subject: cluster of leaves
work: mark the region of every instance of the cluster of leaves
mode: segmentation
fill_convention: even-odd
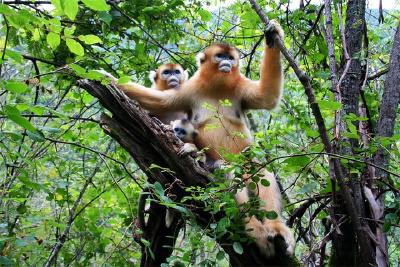
[[[115,266],[137,264],[140,260],[139,246],[131,239],[131,226],[144,178],[128,154],[98,128],[99,114],[104,111],[93,97],[76,86],[76,79],[83,78],[102,80],[102,75],[95,70],[104,69],[121,78],[120,82],[126,82],[129,77],[148,86],[147,72],[166,62],[178,62],[192,73],[196,69],[193,55],[211,42],[226,41],[237,47],[241,53],[243,73],[253,79],[257,78],[262,49],[263,29],[251,6],[238,1],[220,6],[199,1],[130,0],[120,4],[116,1],[94,0],[51,0],[52,4],[20,3],[5,0],[0,6],[0,163],[4,167],[0,169],[0,265],[42,265],[47,262],[58,240],[64,240],[56,261],[66,265],[98,265],[107,264]],[[228,265],[226,256],[215,241],[223,236],[229,236],[237,253],[242,254],[241,242],[249,242],[242,224],[243,210],[260,217],[273,218],[277,214],[258,211],[256,201],[237,207],[233,195],[244,186],[240,178],[250,173],[249,188],[256,189],[256,182],[268,187],[268,182],[259,176],[259,166],[267,164],[267,169],[278,174],[284,193],[286,218],[306,199],[319,199],[296,224],[296,235],[300,237],[297,252],[306,260],[325,233],[321,222],[327,217],[327,212],[321,208],[332,189],[326,157],[321,154],[322,146],[302,88],[290,69],[286,68],[285,92],[280,108],[268,114],[262,111],[252,112],[249,119],[257,144],[242,155],[227,155],[230,165],[214,175],[216,180],[207,188],[190,188],[192,195],[181,203],[175,203],[165,195],[163,188],[156,184],[152,186],[161,203],[184,214],[189,226],[179,241],[170,262],[180,261],[186,264]],[[336,102],[330,89],[327,49],[319,18],[320,6],[310,5],[303,9],[289,9],[286,1],[259,1],[269,7],[268,17],[282,21],[286,35],[285,42],[307,72],[312,73],[318,100],[329,130],[334,126],[334,111],[342,107]],[[390,16],[378,27],[372,11],[368,11],[370,52],[368,62],[371,73],[386,67],[396,20]],[[389,192],[385,199],[388,210],[384,223],[389,235],[390,254],[394,264],[399,257],[396,244],[400,235],[397,229],[400,200]],[[373,121],[377,118],[384,80],[380,78],[367,83],[364,93]],[[189,202],[193,200],[202,202],[216,217],[203,232],[192,218]],[[357,150],[360,159],[371,154],[384,143],[399,144],[399,127],[397,123],[394,137],[372,141],[371,146]],[[399,153],[395,145],[391,151],[391,170],[398,173]],[[353,172],[361,172],[366,165],[343,159]],[[349,127],[348,138],[359,138],[356,129]],[[365,121],[356,115],[345,118],[350,127],[353,120]],[[339,29],[335,27],[335,43],[341,44]],[[335,52],[338,59],[342,53],[338,45]],[[333,18],[334,25],[339,25],[336,12]],[[399,188],[399,181],[393,181],[393,186]],[[221,101],[221,107],[230,103]],[[226,179],[228,175],[236,179]]]

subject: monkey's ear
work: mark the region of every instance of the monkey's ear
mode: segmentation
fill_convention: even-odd
[[[155,71],[150,71],[149,76],[148,76],[150,80],[152,83],[153,84],[155,84],[157,76],[157,72]]]
[[[186,81],[189,79],[189,74],[187,70],[184,70],[183,75],[183,80]]]
[[[205,53],[201,52],[197,54],[196,57],[196,62],[198,67],[202,66],[201,65],[205,60]]]

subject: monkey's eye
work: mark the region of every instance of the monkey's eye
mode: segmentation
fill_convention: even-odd
[[[223,58],[224,56],[225,55],[221,53],[217,53],[216,56],[218,58]]]
[[[180,74],[181,73],[180,70],[177,69],[173,72],[176,74]]]
[[[171,74],[171,70],[165,70],[161,73],[164,75],[170,75]]]
[[[230,55],[229,58],[229,60],[234,60],[234,57]]]

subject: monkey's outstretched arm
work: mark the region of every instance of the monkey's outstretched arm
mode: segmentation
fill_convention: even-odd
[[[174,89],[161,91],[154,89],[145,87],[135,83],[131,82],[125,84],[115,84],[121,90],[129,97],[136,100],[146,109],[152,112],[177,111],[183,110],[181,111],[187,110],[189,103],[189,99],[182,93]]]
[[[110,74],[103,71],[98,71],[104,74],[107,78],[111,79],[111,83],[121,90],[130,98],[137,100],[143,107],[151,112],[179,111],[183,111],[187,110],[190,104],[190,97],[186,97],[189,95],[179,91],[173,89],[169,90],[160,91],[155,89],[149,88],[133,82],[122,84],[117,84],[117,79]]]
[[[281,64],[281,56],[279,48],[273,45],[272,34],[274,32],[278,33],[283,38],[283,32],[279,24],[276,22],[271,21],[271,24],[267,30],[266,34],[267,44],[265,45],[263,58],[260,70],[260,81],[253,81],[249,79],[243,79],[241,84],[243,107],[246,109],[273,109],[279,102],[282,92],[283,76]]]

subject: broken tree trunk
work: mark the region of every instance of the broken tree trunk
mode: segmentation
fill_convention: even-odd
[[[105,132],[119,142],[122,147],[127,150],[148,178],[151,183],[158,182],[179,200],[187,194],[184,187],[195,186],[206,186],[211,175],[206,169],[199,165],[191,155],[178,156],[178,152],[183,144],[173,133],[170,129],[157,120],[151,118],[135,101],[131,100],[123,93],[111,85],[105,86],[98,83],[85,80],[80,80],[79,85],[99,100],[106,109],[112,113],[113,117],[102,114],[101,126]],[[286,256],[283,252],[273,259],[267,259],[260,254],[255,244],[242,243],[243,253],[239,255],[233,250],[232,243],[226,236],[216,240],[229,256],[231,265],[236,266],[298,266],[299,264],[295,257]],[[153,229],[151,249],[157,251],[154,255],[154,259],[144,252],[141,266],[153,266],[158,265],[166,259],[173,250],[167,246],[175,242],[164,238],[170,233],[166,231],[163,222],[165,217],[163,212],[159,214],[155,213],[148,219],[157,221],[148,221],[147,226],[153,225],[156,229]],[[218,220],[218,216],[213,216],[203,210],[201,203],[192,203],[195,208],[191,210],[199,225],[205,228],[209,225],[211,220]],[[286,248],[281,239],[277,238],[275,244],[282,252]],[[150,168],[151,164],[172,170],[167,172],[163,171],[159,168]],[[158,235],[163,236],[157,239]]]

